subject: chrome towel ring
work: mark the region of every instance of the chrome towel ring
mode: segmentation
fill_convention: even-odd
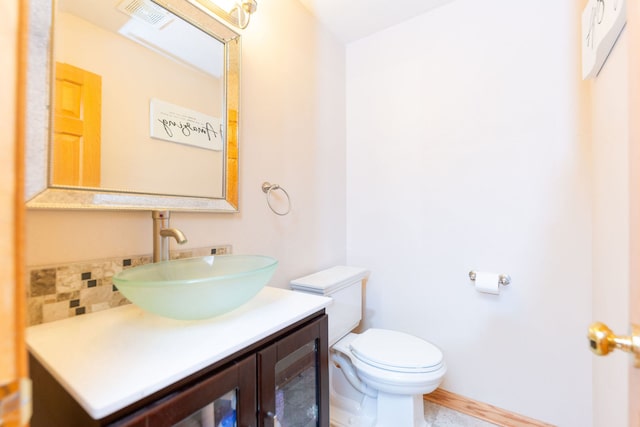
[[[268,206],[276,215],[282,216],[286,215],[290,212],[291,208],[291,204],[290,197],[286,190],[277,184],[272,184],[268,182],[264,182],[262,185],[262,191],[265,193]],[[276,190],[279,190],[283,192],[286,197],[287,203],[287,207],[286,211],[278,211],[272,206],[271,199],[271,193]]]

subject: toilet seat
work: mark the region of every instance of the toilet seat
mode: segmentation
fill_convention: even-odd
[[[380,392],[403,395],[422,394],[429,393],[437,388],[446,372],[446,368],[441,351],[436,347],[420,338],[394,331],[375,329],[370,329],[360,334],[350,333],[335,344],[332,349],[348,356],[360,379],[368,386]],[[362,336],[368,337],[357,343]],[[415,350],[428,350],[423,353]],[[396,360],[391,358],[400,355]],[[359,349],[359,356],[355,355]],[[391,349],[394,345],[396,350]]]
[[[441,368],[443,363],[443,354],[437,347],[430,343],[417,337],[401,332],[383,329],[371,328],[356,337],[350,344],[350,350],[355,357],[366,364],[384,370],[402,373],[426,373],[435,371]]]

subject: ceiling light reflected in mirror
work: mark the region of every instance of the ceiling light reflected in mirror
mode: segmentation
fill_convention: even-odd
[[[241,29],[246,28],[249,23],[251,14],[255,12],[257,8],[257,0],[187,0],[192,4],[209,14],[230,24]]]

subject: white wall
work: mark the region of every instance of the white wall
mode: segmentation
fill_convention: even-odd
[[[183,230],[189,239],[186,248],[231,243],[235,253],[258,253],[276,257],[281,262],[271,285],[285,288],[292,278],[345,261],[345,153],[344,46],[319,26],[304,8],[295,0],[272,0],[262,3],[243,36],[240,155],[240,214],[173,213],[172,225]],[[150,212],[106,212],[28,211],[26,224],[27,266],[92,259],[129,254],[150,253],[152,248],[151,217]],[[268,209],[260,185],[267,180],[282,185],[291,195],[293,206],[292,213],[285,217],[276,216]]]
[[[629,326],[629,240],[630,236],[629,209],[629,181],[628,44],[627,32],[623,31],[597,78],[591,81],[594,177],[593,222],[594,233],[593,248],[593,320],[605,322],[616,334],[627,334]],[[629,426],[628,418],[629,356],[622,352],[616,352],[604,358],[593,358],[594,395],[594,426]]]
[[[591,213],[590,150],[588,138],[581,138],[578,99],[579,72],[577,16],[573,2],[542,1],[531,2],[459,0],[347,46],[347,262],[371,268],[367,299],[367,325],[409,331],[442,347],[449,368],[443,385],[444,389],[563,427],[591,426],[591,359],[584,334],[591,319]],[[473,269],[511,274],[512,284],[498,296],[476,293],[466,274]]]

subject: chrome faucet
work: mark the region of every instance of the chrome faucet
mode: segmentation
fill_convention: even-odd
[[[165,261],[169,260],[169,237],[174,237],[178,244],[183,244],[187,242],[186,236],[178,229],[169,227],[170,211],[152,211],[153,225],[153,262]]]

